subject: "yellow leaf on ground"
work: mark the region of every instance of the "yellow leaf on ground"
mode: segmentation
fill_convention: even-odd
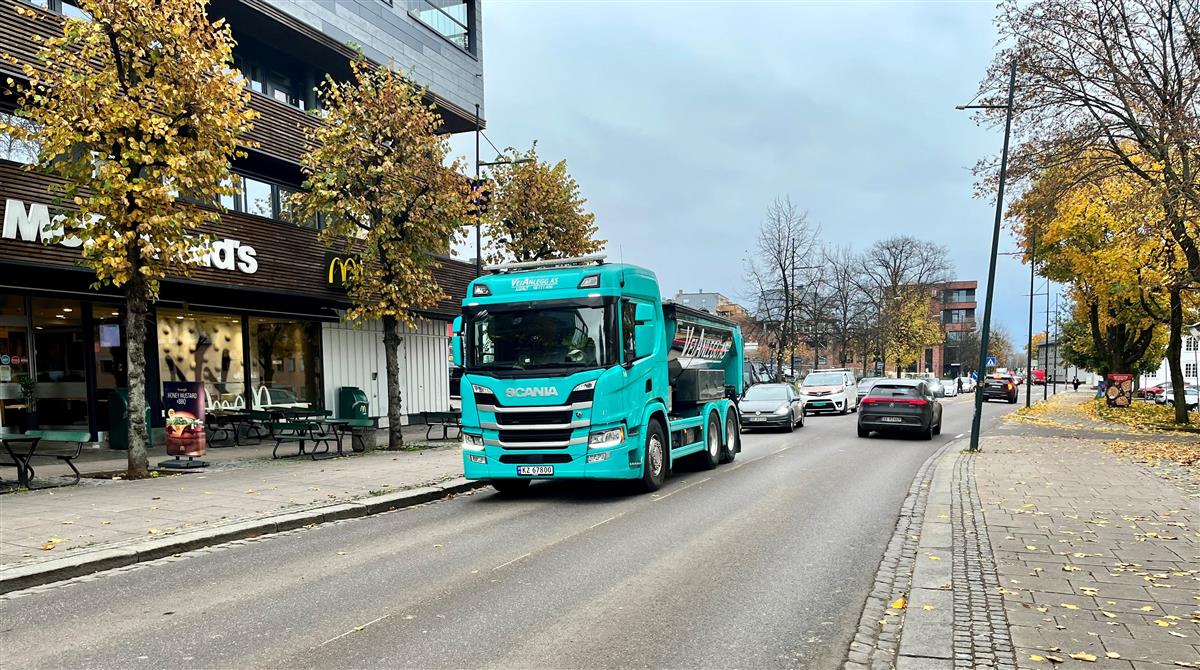
[[[1146,605],[1141,607],[1140,606],[1139,610],[1145,612],[1149,612],[1154,610],[1154,606]]]
[[[48,551],[53,549],[56,545],[54,543],[48,542],[41,545],[41,549],[46,550]]]
[[[1044,662],[1046,661],[1045,657],[1038,655],[1034,654],[1036,655],[1030,655],[1029,660],[1037,662]]]
[[[1106,657],[1113,659],[1118,659],[1121,657],[1119,653],[1110,651],[1105,653]]]
[[[1076,610],[1080,609],[1077,605],[1066,603],[1062,603],[1060,606],[1066,609],[1071,610]]]
[[[1069,655],[1073,659],[1088,662],[1095,662],[1098,657],[1089,653],[1083,652],[1079,652]]]
[[[1161,627],[1169,627],[1172,625],[1170,622],[1160,619],[1154,621],[1155,624]]]
[[[921,608],[925,611],[932,611],[935,609],[933,605],[929,604],[924,604]]]
[[[940,561],[941,557],[936,555],[930,554],[926,556],[930,559],[928,560]]]
[[[907,601],[902,597],[897,599],[890,604],[890,608],[895,609],[905,609]]]

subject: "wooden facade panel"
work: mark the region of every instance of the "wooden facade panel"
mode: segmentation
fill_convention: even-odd
[[[253,274],[199,266],[192,271],[190,282],[312,297],[333,303],[346,303],[345,293],[327,285],[326,247],[319,241],[317,231],[277,221],[240,213],[227,213],[204,231],[218,238],[236,240],[239,244],[253,247],[258,267]],[[26,208],[33,203],[53,205],[53,195],[48,191],[53,179],[42,174],[26,171],[16,164],[0,161],[0,197],[19,201]],[[6,262],[71,267],[77,266],[79,250],[57,245],[47,245],[0,236],[0,263]],[[449,296],[434,311],[443,315],[457,314],[468,283],[474,276],[473,265],[446,258],[436,275],[438,282]]]

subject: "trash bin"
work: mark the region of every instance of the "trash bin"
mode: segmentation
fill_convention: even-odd
[[[357,387],[340,387],[338,395],[338,417],[342,419],[364,419],[369,418],[369,404],[366,393]]]
[[[129,425],[126,418],[128,403],[128,388],[118,388],[112,394],[107,404],[108,408],[109,431],[108,436],[109,447],[113,449],[127,450],[129,446]],[[151,434],[150,409],[148,405],[145,414],[146,420],[147,434]]]

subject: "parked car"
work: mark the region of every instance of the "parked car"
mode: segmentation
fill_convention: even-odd
[[[945,379],[940,382],[944,390],[943,397],[958,397],[958,392],[957,379],[953,378]]]
[[[946,396],[945,388],[941,381],[934,377],[927,377],[922,379],[924,380],[936,398],[941,398]]]
[[[1005,400],[1011,404],[1015,404],[1018,399],[1018,395],[1017,384],[1014,377],[1009,374],[994,374],[988,376],[984,381],[982,391],[984,401],[995,399]]]
[[[1164,386],[1170,382],[1160,382],[1152,385],[1143,387],[1135,392],[1135,396],[1148,400],[1153,400],[1155,396],[1163,390]]]
[[[1152,400],[1158,404],[1167,404],[1173,402],[1173,387],[1170,382],[1166,382],[1155,391],[1152,396],[1148,394],[1147,398]],[[1186,396],[1188,390],[1196,388],[1193,384],[1185,384],[1184,388]]]
[[[741,426],[746,429],[757,428],[785,428],[791,432],[797,426],[804,427],[804,413],[802,399],[790,383],[769,383],[755,385],[746,390],[739,404]]]
[[[941,432],[942,416],[942,407],[925,379],[888,379],[873,386],[863,402],[859,412],[857,432],[860,438],[867,437],[874,431],[896,431],[915,432],[927,440]]]
[[[833,412],[844,414],[857,410],[858,406],[856,381],[853,372],[847,369],[832,369],[824,370],[818,369],[807,375],[800,386],[800,393],[803,400],[803,408],[806,413],[823,412]]]
[[[1200,389],[1190,387],[1184,389],[1184,404],[1188,411],[1198,411],[1200,408]],[[1173,402],[1173,398],[1171,398],[1169,402]]]

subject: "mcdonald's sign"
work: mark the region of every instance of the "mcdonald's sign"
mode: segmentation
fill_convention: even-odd
[[[357,256],[327,252],[325,260],[326,285],[344,290],[348,290],[348,281],[352,280],[356,273],[361,270],[361,263]]]

